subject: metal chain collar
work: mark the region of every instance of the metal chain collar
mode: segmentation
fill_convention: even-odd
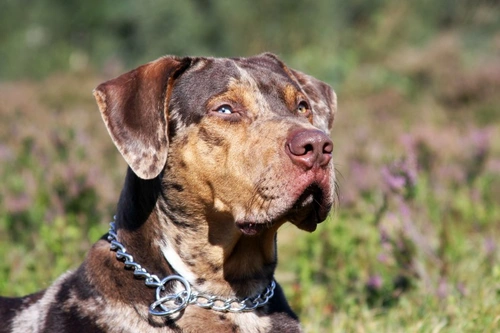
[[[134,276],[145,280],[145,286],[152,288],[156,288],[155,301],[149,306],[149,314],[156,316],[169,316],[181,311],[191,304],[195,305],[202,308],[222,312],[230,312],[235,313],[252,311],[257,308],[264,306],[273,297],[276,284],[274,279],[261,294],[251,297],[247,297],[242,299],[236,298],[227,298],[201,293],[194,290],[186,279],[178,275],[171,275],[161,279],[156,275],[148,273],[140,264],[136,263],[131,255],[127,253],[125,247],[118,241],[114,222],[110,222],[110,226],[107,239],[110,243],[111,250],[116,252],[116,258],[125,263],[125,268],[133,270]],[[173,294],[165,293],[166,285],[174,282],[178,282],[182,285],[183,290]]]

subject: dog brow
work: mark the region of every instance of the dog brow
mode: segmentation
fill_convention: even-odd
[[[252,103],[256,110],[252,110],[257,114],[261,114],[263,110],[266,112],[271,110],[270,104],[269,104],[264,95],[260,89],[256,79],[249,71],[239,66],[235,61],[234,64],[240,75],[240,79],[236,80],[250,88],[249,92],[252,96]]]

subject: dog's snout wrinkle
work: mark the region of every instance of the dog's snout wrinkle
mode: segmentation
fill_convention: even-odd
[[[333,150],[333,142],[325,133],[319,130],[302,130],[291,134],[286,141],[286,151],[293,163],[307,170],[311,169],[316,166],[323,168],[327,166],[331,159],[331,154]]]

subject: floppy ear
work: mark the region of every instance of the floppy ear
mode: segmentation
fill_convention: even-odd
[[[170,87],[174,79],[180,71],[189,65],[189,59],[184,59],[166,56],[137,68],[116,78],[99,85],[93,92],[106,127],[114,143],[128,164],[137,176],[143,179],[153,179],[162,171],[167,159],[168,145],[168,138],[167,111]]]
[[[333,124],[334,118],[337,108],[337,96],[331,87],[327,84],[313,77],[298,71],[291,69],[290,70],[297,80],[304,92],[309,97],[309,101],[313,112],[313,125],[321,129],[327,133],[331,131]]]

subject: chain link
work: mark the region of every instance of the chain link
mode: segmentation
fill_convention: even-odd
[[[110,227],[107,238],[110,243],[110,249],[116,252],[116,258],[124,263],[125,267],[132,270],[135,277],[143,279],[146,286],[152,288],[156,288],[155,296],[156,300],[150,305],[149,314],[157,316],[169,316],[181,311],[191,304],[195,305],[201,308],[222,312],[230,312],[235,313],[252,311],[267,304],[273,296],[276,285],[274,279],[261,294],[251,297],[247,297],[242,299],[234,298],[227,298],[201,293],[194,290],[186,279],[178,275],[171,275],[161,279],[157,275],[151,274],[139,264],[135,262],[132,255],[128,254],[125,247],[118,241],[115,226],[115,222],[110,222]],[[167,284],[177,282],[177,286],[182,286],[182,290],[178,292],[170,294],[165,292]]]

